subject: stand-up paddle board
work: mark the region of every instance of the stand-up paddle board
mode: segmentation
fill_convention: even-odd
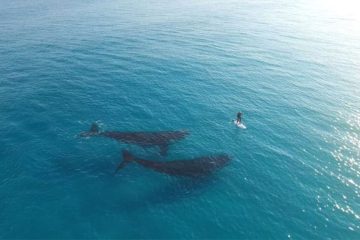
[[[238,127],[242,129],[246,129],[246,126],[242,123],[241,122],[239,123],[238,124],[237,120],[233,120],[233,123]]]

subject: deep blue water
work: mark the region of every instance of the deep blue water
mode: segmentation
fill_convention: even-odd
[[[329,239],[360,239],[360,24],[355,1],[295,1],[204,1],[110,1],[0,0],[0,238],[146,238]],[[172,145],[164,160],[183,159],[225,152],[233,157],[231,164],[207,178],[193,179],[171,177],[131,164],[114,176],[114,170],[122,159],[121,150],[126,148],[138,156],[151,159],[161,158],[156,149],[144,149],[101,138],[80,139],[77,134],[88,129],[93,121],[99,121],[103,130],[136,131],[151,131],[187,129],[191,134],[187,138]],[[242,110],[247,129],[242,131],[229,122]]]

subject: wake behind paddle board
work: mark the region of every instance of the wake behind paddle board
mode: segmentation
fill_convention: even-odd
[[[238,123],[237,120],[233,120],[234,124],[238,127],[242,129],[246,129],[246,126],[242,123]]]

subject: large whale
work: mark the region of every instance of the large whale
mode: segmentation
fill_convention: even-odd
[[[159,161],[141,159],[136,157],[132,155],[129,151],[123,150],[123,160],[116,169],[115,173],[124,167],[131,162],[135,162],[143,166],[143,167],[151,169],[155,171],[171,175],[179,176],[196,177],[208,175],[216,170],[224,167],[230,162],[231,158],[225,154],[209,156],[195,158],[188,160]]]
[[[130,132],[108,131],[100,131],[99,126],[95,123],[93,123],[89,131],[80,133],[79,136],[83,137],[98,136],[106,137],[120,141],[130,144],[135,144],[143,147],[147,147],[158,146],[160,150],[161,155],[165,155],[168,149],[169,144],[173,141],[180,140],[186,137],[190,133],[186,131],[170,131],[148,132]]]

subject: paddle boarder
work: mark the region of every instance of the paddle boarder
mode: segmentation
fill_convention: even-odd
[[[236,124],[241,124],[241,120],[242,114],[243,113],[239,112],[238,111],[237,116]]]

